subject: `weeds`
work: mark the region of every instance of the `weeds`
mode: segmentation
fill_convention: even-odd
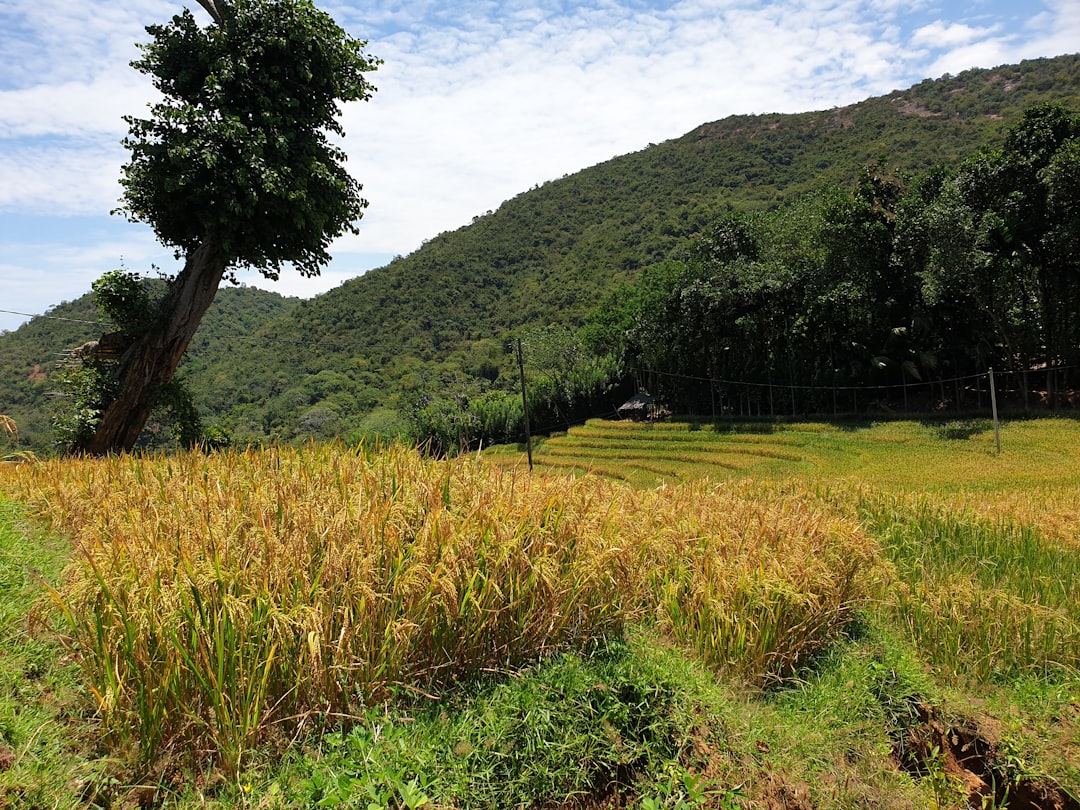
[[[332,736],[310,778],[303,782],[301,800],[307,805],[380,807],[401,800],[409,785],[439,805],[463,809],[541,806],[551,797],[631,795],[640,790],[645,795],[695,801],[694,808],[711,788],[678,760],[689,744],[695,718],[703,709],[676,669],[662,665],[663,657],[648,653],[647,641],[615,642],[587,657],[565,654],[524,670],[512,679],[475,684],[437,703],[421,698],[407,705],[376,707],[349,732]]]

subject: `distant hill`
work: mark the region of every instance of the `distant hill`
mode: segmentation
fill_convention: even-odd
[[[954,164],[984,144],[992,143],[1032,104],[1050,101],[1080,110],[1080,56],[1070,55],[944,77],[845,107],[793,115],[735,116],[701,126],[683,136],[594,166],[524,192],[460,229],[438,235],[410,254],[309,301],[284,303],[238,324],[235,334],[204,325],[183,366],[208,421],[220,423],[242,437],[352,434],[387,424],[402,393],[423,388],[467,391],[480,378],[510,385],[512,366],[504,348],[508,335],[552,324],[577,326],[607,290],[634,277],[644,267],[682,253],[693,236],[724,211],[768,208],[827,184],[851,185],[862,165],[880,159],[916,175],[941,164]],[[0,413],[12,380],[26,380],[47,352],[9,351],[10,342],[32,341],[23,330],[43,328],[32,323],[0,340]],[[215,307],[227,307],[241,298],[222,297]],[[60,333],[49,333],[53,352]]]
[[[99,323],[101,316],[89,293],[74,301],[61,303],[49,310],[45,317],[35,318],[14,331],[0,334],[0,412],[16,419],[22,444],[37,450],[49,449],[52,441],[50,421],[50,396],[55,390],[51,375],[72,348],[99,337],[108,327]],[[201,345],[212,340],[224,349],[239,336],[246,337],[268,320],[285,315],[299,303],[299,299],[247,287],[228,287],[220,290],[200,328],[198,339]],[[184,376],[199,377],[199,389],[214,383],[202,373],[198,358],[193,356],[185,362]]]

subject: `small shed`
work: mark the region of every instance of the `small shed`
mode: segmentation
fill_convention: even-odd
[[[656,410],[655,398],[649,394],[638,393],[633,396],[616,410],[621,418],[637,420],[644,420],[652,418]]]

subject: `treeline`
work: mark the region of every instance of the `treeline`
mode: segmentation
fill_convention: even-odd
[[[959,164],[913,177],[880,161],[864,168],[854,188],[826,187],[768,212],[728,212],[685,246],[682,257],[648,266],[637,280],[611,291],[576,332],[563,328],[535,329],[527,336],[529,414],[540,433],[592,415],[609,415],[637,385],[680,414],[798,415],[882,411],[964,410],[985,402],[988,392],[978,378],[992,367],[1013,380],[1017,406],[1035,406],[1034,393],[1055,406],[1080,382],[1080,118],[1058,104],[1031,107],[997,147],[986,146]],[[444,381],[408,398],[409,435],[441,454],[485,443],[521,440],[525,432],[519,385],[493,367],[488,387]]]
[[[871,408],[956,409],[975,405],[976,391],[959,381],[992,368],[1012,374],[1021,398],[1036,386],[1053,405],[1078,383],[1080,345],[1080,118],[1059,105],[1031,107],[997,147],[985,147],[955,167],[942,167],[915,179],[880,162],[865,168],[855,189],[821,189],[771,212],[725,215],[688,249],[684,258],[647,268],[639,280],[611,293],[583,329],[583,339],[596,353],[616,357],[673,410],[696,413],[827,413]]]
[[[560,325],[525,330],[521,338],[508,340],[505,351],[519,362],[518,371],[511,376],[499,371],[499,364],[489,363],[474,372],[478,376],[455,375],[406,393],[400,406],[405,420],[405,435],[436,455],[451,454],[488,445],[521,442],[525,436],[524,406],[527,402],[530,428],[535,433],[551,433],[596,415],[615,416],[617,407],[633,390],[615,356],[594,354],[587,350],[581,334]],[[524,379],[524,398],[522,394],[522,375]]]

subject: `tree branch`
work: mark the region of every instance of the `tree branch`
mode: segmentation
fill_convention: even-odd
[[[224,27],[224,18],[221,0],[196,0],[210,15],[215,22],[220,27]]]

